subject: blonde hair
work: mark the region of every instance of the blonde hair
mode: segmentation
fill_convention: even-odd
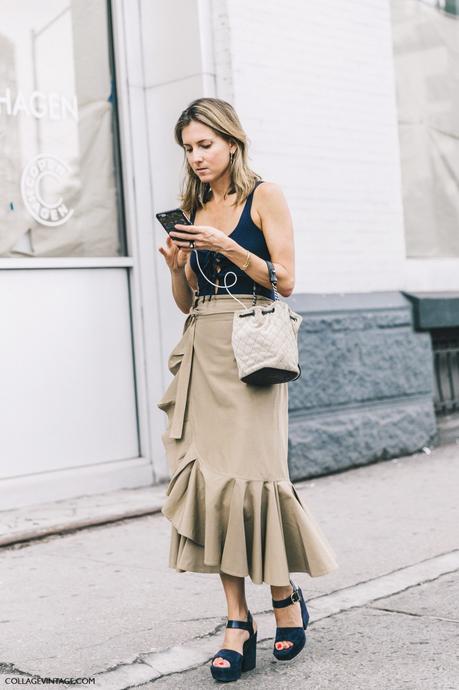
[[[186,109],[182,112],[175,126],[174,132],[176,141],[183,149],[182,130],[193,121],[199,122],[207,126],[228,142],[235,144],[236,148],[230,164],[230,186],[226,194],[236,192],[234,207],[245,200],[253,189],[257,180],[261,180],[260,176],[249,168],[247,150],[249,140],[243,129],[236,111],[231,104],[223,100],[215,98],[199,98],[190,103]],[[188,162],[185,151],[184,157],[185,173],[180,196],[181,207],[186,214],[190,215],[198,208],[204,206],[211,194],[210,184],[201,181]]]

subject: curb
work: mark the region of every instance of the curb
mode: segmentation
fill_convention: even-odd
[[[82,529],[109,524],[123,520],[138,518],[156,514],[160,512],[165,499],[166,486],[164,484],[138,489],[126,489],[56,502],[0,512],[0,548],[37,540],[54,535],[60,535]]]

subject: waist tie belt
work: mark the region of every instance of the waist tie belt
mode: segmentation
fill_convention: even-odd
[[[236,304],[230,295],[215,295],[211,301],[205,301],[205,297],[196,296],[185,322],[182,337],[169,356],[168,365],[169,371],[174,374],[177,385],[174,412],[168,436],[173,439],[178,439],[182,438],[186,405],[193,358],[196,323],[198,316],[227,313],[233,313],[241,308]],[[273,303],[270,298],[263,296],[257,296],[257,303]],[[251,304],[252,295],[238,295],[238,298]],[[158,403],[159,407],[165,406],[168,390],[163,399]],[[198,304],[199,300],[203,301]]]

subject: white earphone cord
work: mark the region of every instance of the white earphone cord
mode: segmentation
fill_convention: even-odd
[[[227,271],[224,276],[224,286],[227,291],[235,300],[241,304],[243,308],[247,311],[250,309],[244,304],[230,292],[226,283],[226,279],[229,274],[233,275],[235,279],[233,283],[228,287],[232,287],[237,284],[238,275],[233,271]],[[193,250],[195,253],[197,264],[200,271],[203,276],[207,282],[216,287],[222,287],[221,285],[214,283],[208,279],[202,270],[199,261],[198,254],[198,250],[194,249]]]

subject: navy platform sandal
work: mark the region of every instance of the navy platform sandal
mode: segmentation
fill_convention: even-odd
[[[306,639],[305,631],[309,621],[309,615],[301,588],[296,586],[290,579],[293,590],[292,594],[284,599],[278,601],[272,600],[273,608],[283,608],[293,604],[298,601],[300,602],[303,626],[301,627],[277,627],[273,651],[273,655],[279,660],[288,660],[292,659],[302,650],[305,645]],[[276,649],[276,642],[284,641],[293,642],[292,646],[280,650]]]
[[[249,631],[250,636],[243,644],[243,652],[242,654],[234,650],[221,648],[213,657],[211,661],[211,672],[214,679],[221,682],[228,682],[237,680],[241,677],[241,672],[252,670],[256,665],[256,654],[257,632],[253,628],[253,619],[249,610],[247,621],[231,620],[227,620],[226,628],[241,628]],[[213,662],[218,656],[230,662],[230,666],[215,666]]]

